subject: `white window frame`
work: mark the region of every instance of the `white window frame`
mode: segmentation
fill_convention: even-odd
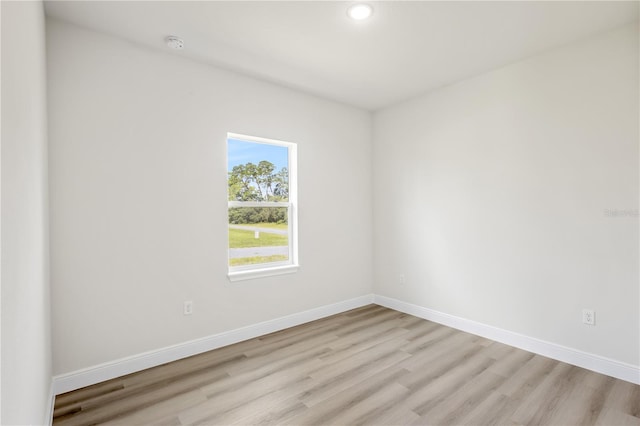
[[[299,269],[298,257],[297,196],[297,145],[294,143],[234,133],[227,133],[226,143],[228,148],[228,139],[235,139],[254,143],[286,147],[288,151],[289,195],[289,200],[285,202],[229,201],[227,195],[228,204],[227,209],[235,207],[288,207],[288,238],[289,256],[287,261],[260,264],[236,266],[229,266],[229,257],[227,256],[228,277],[230,281],[237,281],[284,274],[295,273]],[[229,240],[227,219],[227,247]]]

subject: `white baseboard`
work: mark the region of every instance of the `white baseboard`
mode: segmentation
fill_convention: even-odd
[[[319,319],[373,303],[374,295],[371,294],[301,312],[226,332],[136,355],[105,363],[73,372],[53,377],[53,394],[57,395],[128,374],[229,345],[291,327]]]
[[[640,385],[640,367],[570,348],[517,333],[469,320],[384,296],[374,295],[374,303],[386,307],[486,338],[531,352],[550,358]]]
[[[46,425],[51,426],[53,422],[53,417],[55,401],[54,384],[53,379],[49,387],[49,401],[50,399],[49,405],[45,414],[45,418],[43,424]]]
[[[53,377],[51,415],[53,411],[53,400],[56,395],[163,364],[284,329],[319,319],[373,303],[480,336],[551,358],[636,384],[640,384],[640,367],[563,346],[506,330],[451,315],[384,296],[371,294],[252,325],[234,330],[132,356],[65,374]]]

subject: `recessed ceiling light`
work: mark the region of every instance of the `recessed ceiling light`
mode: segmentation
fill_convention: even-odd
[[[168,36],[164,39],[168,47],[173,48],[171,49],[182,50],[184,47],[184,42],[181,38],[174,36]]]
[[[371,5],[364,3],[358,3],[354,4],[348,8],[347,13],[349,17],[355,20],[363,20],[368,18],[372,15],[373,11],[373,7]]]

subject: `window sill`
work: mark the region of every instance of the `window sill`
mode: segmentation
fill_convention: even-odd
[[[240,271],[232,271],[228,273],[228,277],[231,282],[260,278],[279,275],[295,273],[298,271],[299,267],[298,265],[288,265],[284,266],[274,267],[261,269]]]

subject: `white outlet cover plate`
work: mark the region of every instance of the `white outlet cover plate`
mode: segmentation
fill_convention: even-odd
[[[583,309],[582,314],[582,320],[584,324],[591,325],[595,325],[595,311],[590,309]]]

